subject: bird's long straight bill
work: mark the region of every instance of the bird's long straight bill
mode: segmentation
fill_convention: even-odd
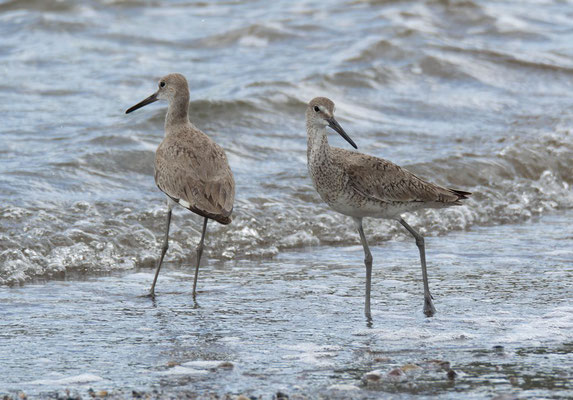
[[[347,134],[334,117],[327,119],[330,128],[331,128],[341,135],[342,137],[356,149],[357,149],[357,145],[354,142]]]
[[[128,114],[144,106],[154,102],[158,100],[157,95],[157,93],[152,94],[152,95],[133,106],[128,109],[125,113]]]

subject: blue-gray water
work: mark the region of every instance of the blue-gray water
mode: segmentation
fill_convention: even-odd
[[[278,390],[313,397],[433,396],[487,398],[503,392],[525,398],[571,396],[573,229],[571,225],[573,197],[573,4],[569,2],[419,1],[227,1],[213,2],[0,0],[0,383],[0,393],[42,393],[69,388],[87,396],[86,389],[158,391],[166,395],[181,393],[254,394],[268,398]],[[475,193],[464,207],[411,214],[405,219],[426,235],[431,285],[438,313],[432,321],[423,318],[417,249],[408,234],[393,222],[366,221],[366,231],[374,251],[373,328],[367,328],[362,316],[363,254],[351,221],[325,208],[306,174],[305,102],[318,95],[331,97],[337,103],[337,118],[363,152],[390,159],[432,181]],[[140,297],[150,284],[164,222],[165,199],[153,184],[153,153],[161,139],[165,105],[157,103],[126,116],[124,110],[154,92],[158,76],[181,71],[191,83],[191,120],[225,148],[238,185],[234,221],[229,227],[211,224],[200,282],[199,308],[192,308],[189,279],[201,221],[183,209],[174,214],[167,269],[160,277],[156,304]],[[386,373],[406,363],[423,366],[398,379],[365,384],[361,376],[374,369]],[[235,368],[186,372],[196,360],[229,360]],[[423,364],[435,358],[449,361],[458,375],[453,381]],[[337,385],[355,385],[358,389],[335,394]],[[349,146],[334,134],[331,144]]]

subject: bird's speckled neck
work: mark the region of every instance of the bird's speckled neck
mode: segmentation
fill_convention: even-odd
[[[314,165],[327,163],[329,158],[329,151],[330,147],[328,141],[325,127],[318,127],[307,124],[307,157],[309,168]]]
[[[165,123],[165,129],[166,135],[170,130],[169,128],[179,125],[183,125],[190,124],[188,115],[189,103],[189,93],[181,93],[176,96],[169,104],[168,109],[166,116]]]

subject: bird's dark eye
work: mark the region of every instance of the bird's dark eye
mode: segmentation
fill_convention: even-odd
[[[161,81],[159,85],[161,88],[165,87],[166,83],[163,81]]]
[[[318,106],[314,106],[314,110],[315,112],[319,112],[320,110]]]

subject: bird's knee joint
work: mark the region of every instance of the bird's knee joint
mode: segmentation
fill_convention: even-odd
[[[425,241],[423,237],[421,236],[417,237],[416,238],[416,242],[417,246],[423,246],[425,245]]]
[[[364,263],[365,262],[367,264],[371,264],[373,260],[373,258],[371,254],[369,253],[365,255]]]

